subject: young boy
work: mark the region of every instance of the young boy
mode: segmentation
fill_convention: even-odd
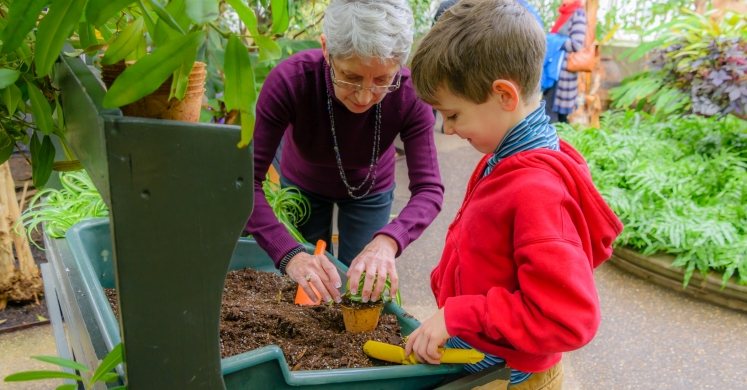
[[[406,353],[414,352],[420,362],[440,363],[437,347],[474,348],[487,354],[485,361],[465,367],[469,374],[503,361],[512,369],[512,389],[559,389],[562,383],[561,352],[579,349],[592,340],[602,319],[592,271],[611,256],[612,244],[623,226],[595,188],[585,161],[569,144],[559,140],[539,98],[541,76],[545,49],[545,34],[532,14],[515,0],[462,0],[445,12],[421,43],[412,61],[412,78],[417,94],[446,117],[445,132],[468,140],[474,148],[485,154],[472,175],[463,204],[449,228],[442,259],[431,275],[431,285],[440,310],[412,333],[407,342]]]

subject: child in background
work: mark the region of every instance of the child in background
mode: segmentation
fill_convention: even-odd
[[[511,389],[561,389],[563,375],[561,353],[578,349],[592,341],[602,319],[592,271],[611,256],[613,243],[623,226],[595,188],[583,156],[557,136],[540,99],[540,82],[546,45],[544,32],[532,14],[515,0],[462,0],[450,8],[422,41],[412,61],[413,82],[418,95],[446,117],[445,132],[468,140],[475,149],[486,154],[473,172],[462,207],[449,228],[441,261],[431,274],[431,285],[440,310],[410,335],[405,353],[414,352],[420,362],[440,363],[437,347],[474,348],[486,354],[486,359],[476,365],[466,365],[464,376],[504,361],[512,370]]]

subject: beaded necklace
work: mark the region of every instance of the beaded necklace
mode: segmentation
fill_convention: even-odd
[[[348,194],[354,199],[358,200],[368,195],[375,185],[379,159],[381,130],[381,102],[376,104],[376,117],[373,148],[371,161],[367,175],[359,187],[350,186],[345,175],[337,141],[331,95],[327,88],[327,101],[332,133],[334,142],[334,149],[337,163],[341,177],[347,189]],[[371,184],[365,193],[359,196],[354,195],[353,192],[361,190],[373,173]]]

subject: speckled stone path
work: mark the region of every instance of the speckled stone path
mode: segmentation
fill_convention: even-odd
[[[566,372],[565,390],[595,390],[618,389],[654,390],[663,389],[747,389],[747,313],[735,311],[692,299],[651,284],[606,263],[597,269],[595,277],[600,298],[603,321],[595,339],[583,349],[563,355]],[[461,204],[470,174],[481,156],[466,143],[455,136],[447,136],[437,133],[436,141],[442,178],[446,188],[443,210],[436,220],[417,241],[412,244],[397,261],[404,307],[421,321],[437,310],[429,282],[430,271],[439,261],[447,228]],[[397,163],[394,213],[400,212],[409,197],[406,163],[403,159]]]
[[[53,389],[62,384],[62,380],[49,380],[33,382],[25,382],[7,383],[2,381],[7,375],[23,371],[50,370],[55,370],[57,366],[31,359],[30,356],[57,356],[57,352],[52,331],[51,324],[0,335],[0,390],[22,390]]]

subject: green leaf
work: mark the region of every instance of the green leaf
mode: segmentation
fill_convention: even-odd
[[[138,18],[119,33],[110,45],[101,61],[102,65],[109,65],[114,64],[126,58],[127,55],[136,50],[141,41],[143,41],[143,26],[144,22],[143,18]]]
[[[94,25],[86,22],[81,22],[78,26],[78,34],[79,36],[81,49],[85,49],[98,44],[98,40],[96,36],[95,29]]]
[[[195,52],[203,39],[204,32],[198,31],[167,43],[126,69],[116,80],[105,96],[103,103],[105,108],[115,108],[131,103],[153,92],[179,67],[190,52]]]
[[[156,23],[153,38],[157,47],[169,41],[170,40],[177,39],[184,34],[177,29],[170,27],[167,20],[159,19]],[[166,12],[172,17],[174,21],[182,30],[186,30],[189,26],[191,22],[186,12],[186,4],[185,0],[174,0],[165,7]]]
[[[108,390],[127,390],[127,387],[125,386],[119,386],[117,387],[111,388]]]
[[[156,0],[148,0],[154,10],[161,20],[165,23],[170,27],[183,35],[185,34],[184,30],[179,25],[171,14]]]
[[[9,160],[14,150],[14,143],[11,143],[11,144],[1,149],[0,150],[0,164],[4,163]]]
[[[78,388],[77,384],[64,384],[66,385],[62,385],[56,388],[56,390],[77,390]]]
[[[187,6],[186,11],[191,20],[195,22],[196,24],[201,25],[214,21],[219,15],[218,2],[215,0],[186,0],[186,4]]]
[[[137,47],[124,59],[127,61],[136,61],[146,56],[147,54],[147,47],[145,37],[141,35],[138,39]]]
[[[238,37],[231,35],[227,45],[224,63],[224,72],[226,83],[224,94],[224,101],[228,110],[235,110],[248,111],[252,104],[256,102],[256,90],[253,69],[251,65],[251,60],[247,49]]]
[[[96,371],[91,378],[91,382],[94,383],[98,381],[107,374],[119,364],[121,363],[123,358],[122,349],[122,344],[120,343],[112,349],[112,350],[104,359]]]
[[[69,368],[83,372],[87,372],[89,371],[88,367],[77,362],[71,360],[58,357],[46,356],[31,356],[31,358],[44,362],[54,364],[63,367]]]
[[[175,97],[179,100],[183,99],[186,93],[189,83],[189,77],[195,62],[197,54],[197,51],[191,51],[186,53],[185,59],[177,70],[173,73],[172,84],[169,100]]]
[[[290,23],[290,19],[288,5],[288,0],[271,0],[271,7],[272,19],[273,23],[271,31],[273,34],[277,34],[281,35],[285,33],[288,28]]]
[[[84,381],[84,379],[80,376],[59,371],[28,371],[10,375],[4,378],[4,382],[16,382],[37,380],[48,379],[70,379],[78,381]]]
[[[249,7],[241,0],[226,0],[229,5],[236,11],[239,17],[244,24],[248,31],[252,35],[259,35],[257,28],[257,21],[256,16],[253,9]]]
[[[109,374],[105,374],[100,380],[104,382],[110,383],[115,382],[118,380],[119,380],[119,375],[116,373],[107,373]]]
[[[43,322],[43,321],[47,321],[48,320],[44,317],[40,315],[37,315],[37,317],[38,321]]]
[[[15,83],[22,72],[17,70],[4,68],[0,68],[0,89],[5,88]]]
[[[53,123],[51,108],[46,98],[42,92],[33,81],[28,81],[27,83],[29,95],[29,100],[31,104],[37,127],[46,135],[48,135],[52,133],[54,129],[54,121]]]
[[[87,21],[98,27],[100,27],[105,24],[118,12],[135,1],[136,0],[88,0],[88,4],[85,11]]]
[[[84,7],[87,0],[52,0],[52,4],[49,8],[49,12],[45,15],[39,23],[36,37],[35,60],[37,76],[42,77],[49,74],[67,39],[71,35],[82,16]]]
[[[247,147],[250,143],[252,139],[255,128],[255,115],[252,108],[252,112],[246,112],[242,111],[240,114],[241,122],[241,137],[240,141],[237,146],[241,148]]]
[[[0,35],[0,39],[3,43],[2,47],[0,50],[0,55],[10,53],[20,46],[27,34],[35,25],[43,9],[49,0],[23,0],[21,1],[14,1],[10,4],[8,12],[8,23]]]
[[[41,145],[40,145],[35,131],[31,139],[31,146],[30,148],[32,160],[32,177],[33,183],[36,188],[43,188],[51,175],[55,154],[55,149],[50,137],[51,136],[45,135]]]
[[[259,48],[259,62],[272,61],[280,58],[282,53],[279,45],[275,41],[268,37],[262,35],[252,36],[252,37]]]

